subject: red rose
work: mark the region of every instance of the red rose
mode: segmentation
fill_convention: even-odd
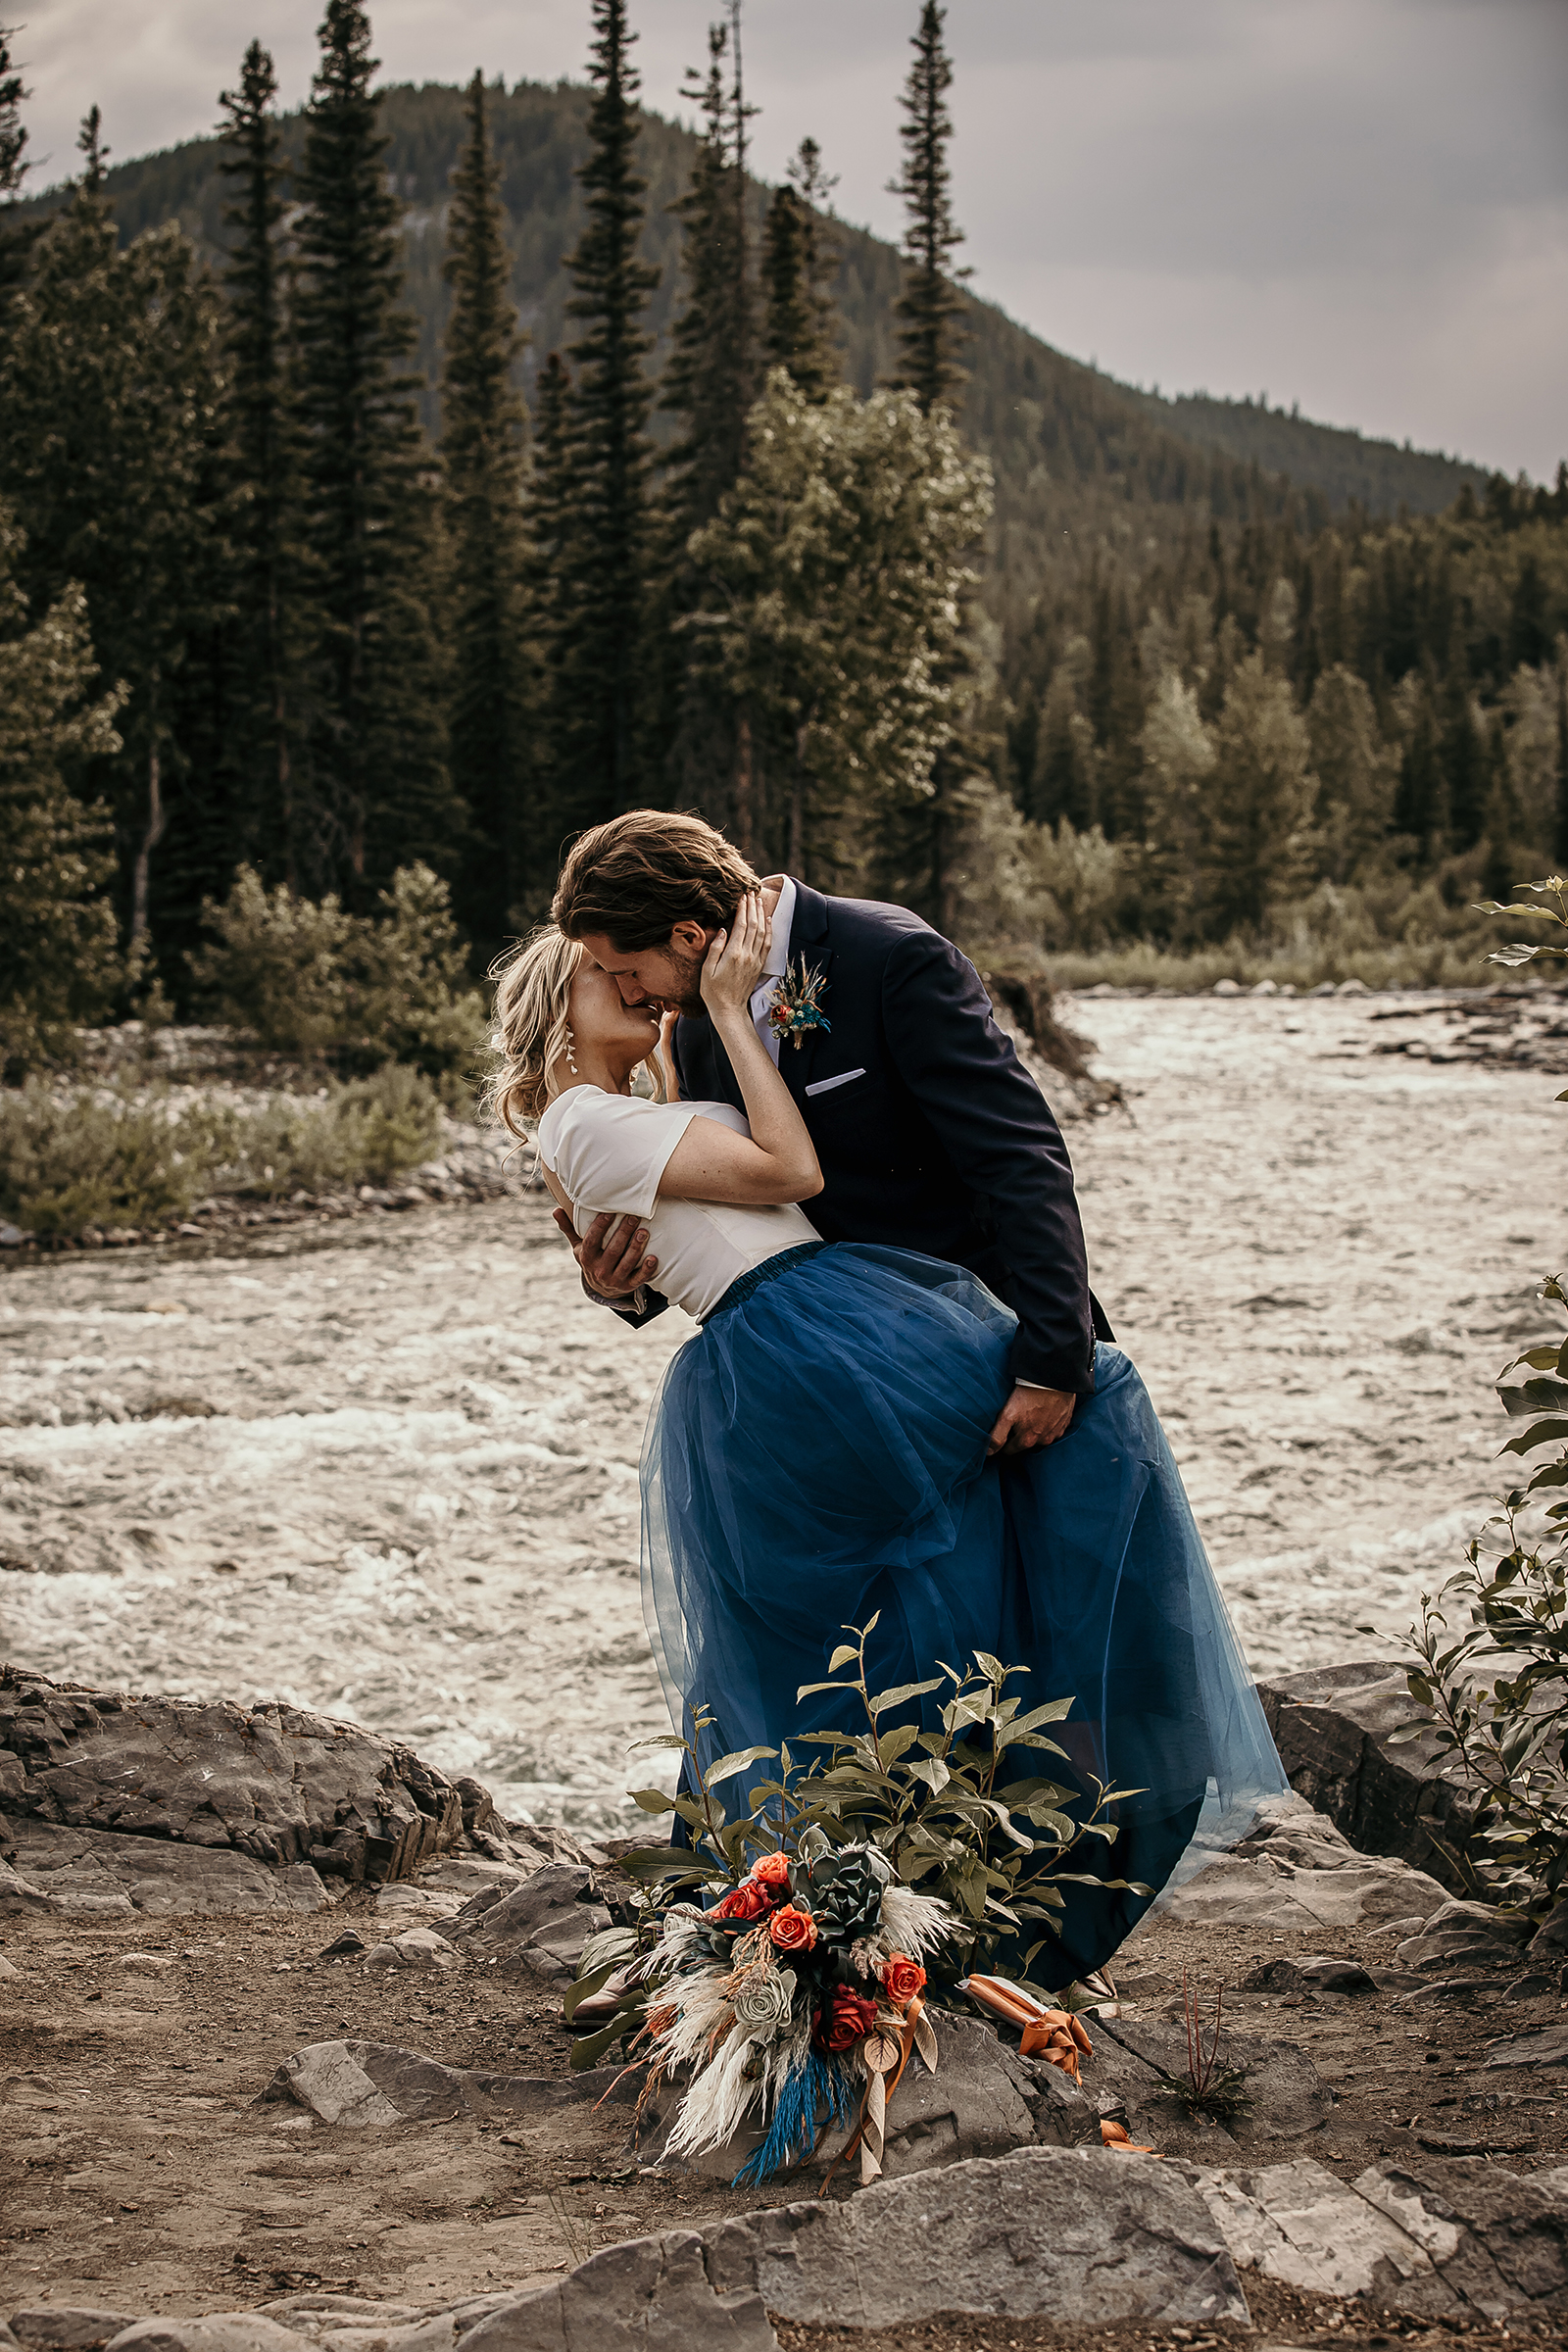
[[[826,2007],[816,2017],[813,2037],[819,2047],[830,2053],[842,2052],[866,2037],[875,2024],[877,2003],[841,1985],[830,1993]]]
[[[809,1913],[794,1905],[787,1905],[774,1912],[768,1924],[771,1939],[778,1949],[788,1952],[808,1951],[817,1941],[816,1926]]]
[[[731,1890],[709,1914],[710,1919],[749,1921],[756,1919],[766,1907],[766,1899],[760,1888],[746,1881]]]
[[[880,1973],[880,1980],[890,2000],[901,2008],[924,1988],[927,1981],[925,1971],[902,1953],[894,1951]]]
[[[784,1887],[788,1886],[790,1877],[790,1864],[783,1852],[774,1852],[764,1856],[754,1866],[752,1877],[760,1885],[767,1887]]]

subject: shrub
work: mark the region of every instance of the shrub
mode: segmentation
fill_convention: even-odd
[[[466,987],[465,951],[451,914],[448,887],[427,866],[417,864],[398,871],[374,917],[351,916],[332,895],[318,904],[297,898],[281,884],[269,895],[255,871],[242,866],[223,906],[208,902],[204,912],[213,941],[189,957],[196,984],[220,1019],[252,1032],[265,1046],[303,1057],[329,1053],[347,1067],[368,1072],[390,1059],[406,1060],[432,1077],[456,1069],[474,1053],[485,1028],[480,994]]]
[[[45,1237],[73,1235],[91,1227],[141,1226],[180,1215],[206,1188],[213,1139],[203,1117],[172,1111],[166,1102],[137,1102],[103,1093],[57,1094],[35,1079],[0,1098],[0,1213],[24,1230]]]
[[[67,1238],[95,1227],[147,1227],[180,1216],[206,1194],[277,1200],[300,1190],[318,1192],[370,1182],[380,1185],[432,1155],[441,1139],[441,1104],[433,1083],[412,1068],[390,1065],[372,1077],[325,1087],[318,1097],[278,1097],[253,1112],[224,1102],[175,1105],[167,1095],[148,1098],[107,1090],[55,1092],[38,1080],[0,1096],[0,1216],[40,1237]]]

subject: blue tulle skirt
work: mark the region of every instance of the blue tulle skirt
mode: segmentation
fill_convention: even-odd
[[[1050,1448],[988,1464],[987,1438],[1010,1386],[1006,1361],[1016,1318],[963,1269],[891,1248],[840,1244],[788,1253],[740,1283],[670,1363],[650,1422],[642,1465],[644,1610],[674,1724],[689,1732],[693,1701],[714,1714],[701,1761],[752,1745],[775,1748],[808,1731],[864,1729],[858,1702],[827,1691],[798,1702],[798,1687],[822,1680],[844,1630],[879,1617],[868,1650],[873,1690],[921,1680],[983,1651],[1029,1672],[1007,1686],[1029,1706],[1071,1695],[1071,1716],[1054,1731],[1073,1762],[1018,1753],[1015,1770],[1137,1790],[1115,1807],[1116,1842],[1091,1841],[1069,1867],[1143,1883],[1151,1893],[1068,1886],[1057,1931],[1027,1972],[1044,1986],[1061,1986],[1110,1958],[1199,1835],[1204,1854],[1243,1836],[1262,1801],[1288,1786],[1159,1422],[1136,1369],[1116,1348],[1097,1348],[1095,1396],[1079,1401],[1069,1433]],[[722,1791],[730,1815],[776,1767],[763,1762]],[[905,1710],[936,1730],[945,1690]],[[1003,1957],[1020,1974],[1024,1946]]]

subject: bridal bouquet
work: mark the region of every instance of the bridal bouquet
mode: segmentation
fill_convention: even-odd
[[[886,2106],[914,2048],[934,2071],[937,2039],[924,2006],[925,1959],[957,1926],[947,1904],[898,1884],[886,1856],[872,1844],[832,1846],[808,1840],[804,1851],[767,1853],[710,1910],[682,1901],[666,1910],[660,1943],[644,1973],[647,2035],[653,2059],[644,2099],[675,2069],[690,2071],[667,2153],[694,2155],[727,2144],[749,2121],[765,2126],[765,2138],[737,2175],[736,2185],[759,2182],[809,2155],[823,2130],[857,2123],[848,2153],[858,2146],[862,2182],[879,2176]]]

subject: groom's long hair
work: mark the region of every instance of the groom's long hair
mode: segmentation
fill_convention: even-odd
[[[581,834],[570,847],[563,866],[552,906],[553,919],[569,939],[607,935],[617,953],[631,954],[666,944],[676,922],[693,919],[712,931],[730,926],[744,893],[759,887],[760,876],[720,832],[696,815],[638,808]]]

